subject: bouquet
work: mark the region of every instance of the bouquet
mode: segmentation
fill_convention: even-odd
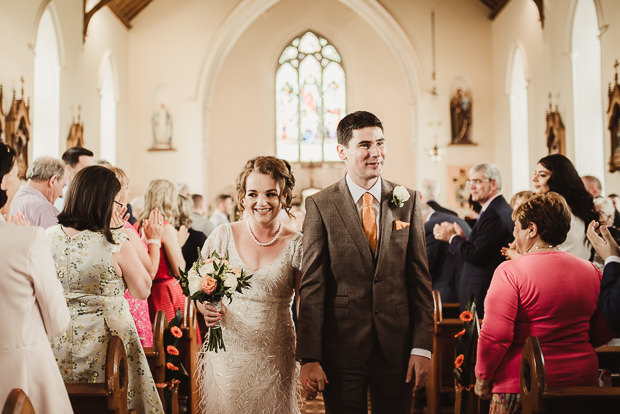
[[[203,258],[199,250],[198,259],[187,273],[179,269],[178,281],[185,295],[193,300],[210,303],[220,311],[221,303],[225,296],[232,303],[232,296],[235,291],[240,293],[251,286],[249,280],[252,276],[243,270],[232,267],[227,256],[222,257],[214,250],[207,258]],[[215,326],[211,327],[207,346],[207,350],[217,352],[221,349],[226,350],[223,339],[220,321],[218,321]]]

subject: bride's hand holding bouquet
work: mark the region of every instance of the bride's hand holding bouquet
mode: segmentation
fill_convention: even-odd
[[[225,349],[220,323],[221,317],[221,302],[225,296],[231,303],[234,292],[243,293],[243,290],[250,287],[249,279],[253,277],[244,270],[232,267],[226,256],[222,257],[214,251],[204,259],[200,253],[198,259],[187,273],[179,269],[179,274],[177,278],[184,294],[190,298],[203,304],[206,309],[205,318],[210,329],[207,350],[217,352],[221,349]]]

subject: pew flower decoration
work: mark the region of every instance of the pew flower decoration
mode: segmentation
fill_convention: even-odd
[[[407,190],[404,186],[399,185],[394,188],[392,195],[392,202],[394,206],[399,207],[399,208],[403,206],[405,202],[409,200],[410,196],[409,192]]]
[[[205,259],[199,251],[198,259],[192,266],[188,272],[184,272],[179,268],[179,276],[175,276],[178,280],[184,294],[193,300],[203,303],[208,302],[213,305],[216,309],[221,310],[221,302],[225,298],[232,302],[234,292],[241,293],[251,286],[249,280],[252,276],[242,269],[234,268],[228,260],[227,255],[221,257],[215,250]],[[226,350],[223,339],[220,321],[210,328],[207,346],[207,350],[217,352],[222,349]]]
[[[456,339],[456,345],[455,349],[457,357],[454,361],[454,367],[452,372],[459,390],[468,392],[473,389],[474,384],[471,380],[474,376],[474,367],[475,363],[474,350],[475,344],[477,340],[477,333],[479,330],[479,321],[476,313],[475,298],[472,294],[468,303],[463,312],[459,315],[459,319],[463,322],[463,329],[454,335]],[[462,394],[460,398],[464,398]]]
[[[182,358],[179,351],[180,343],[183,337],[183,332],[180,328],[183,320],[183,313],[178,308],[174,318],[170,320],[164,334],[165,366],[166,368],[165,383],[160,384],[156,384],[157,388],[164,388],[164,396],[167,408],[172,406],[172,397],[175,386],[189,377],[187,372],[182,363]]]

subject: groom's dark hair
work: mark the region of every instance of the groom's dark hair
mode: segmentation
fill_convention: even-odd
[[[365,111],[356,111],[344,117],[339,123],[337,127],[337,132],[338,144],[347,146],[352,136],[353,130],[357,130],[369,127],[379,127],[383,132],[383,127],[381,121],[372,113]]]

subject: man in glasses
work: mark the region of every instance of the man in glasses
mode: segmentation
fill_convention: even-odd
[[[501,253],[501,248],[508,245],[513,239],[512,233],[514,225],[511,217],[512,211],[509,205],[501,194],[501,177],[498,167],[492,164],[480,163],[471,168],[467,184],[473,200],[479,203],[482,207],[478,220],[473,227],[469,239],[465,235],[463,229],[456,223],[444,222],[435,226],[433,232],[436,239],[450,243],[449,251],[464,260],[459,291],[459,298],[461,309],[465,307],[471,294],[476,295],[476,307],[480,318],[484,318],[484,300],[495,269],[504,259]]]

